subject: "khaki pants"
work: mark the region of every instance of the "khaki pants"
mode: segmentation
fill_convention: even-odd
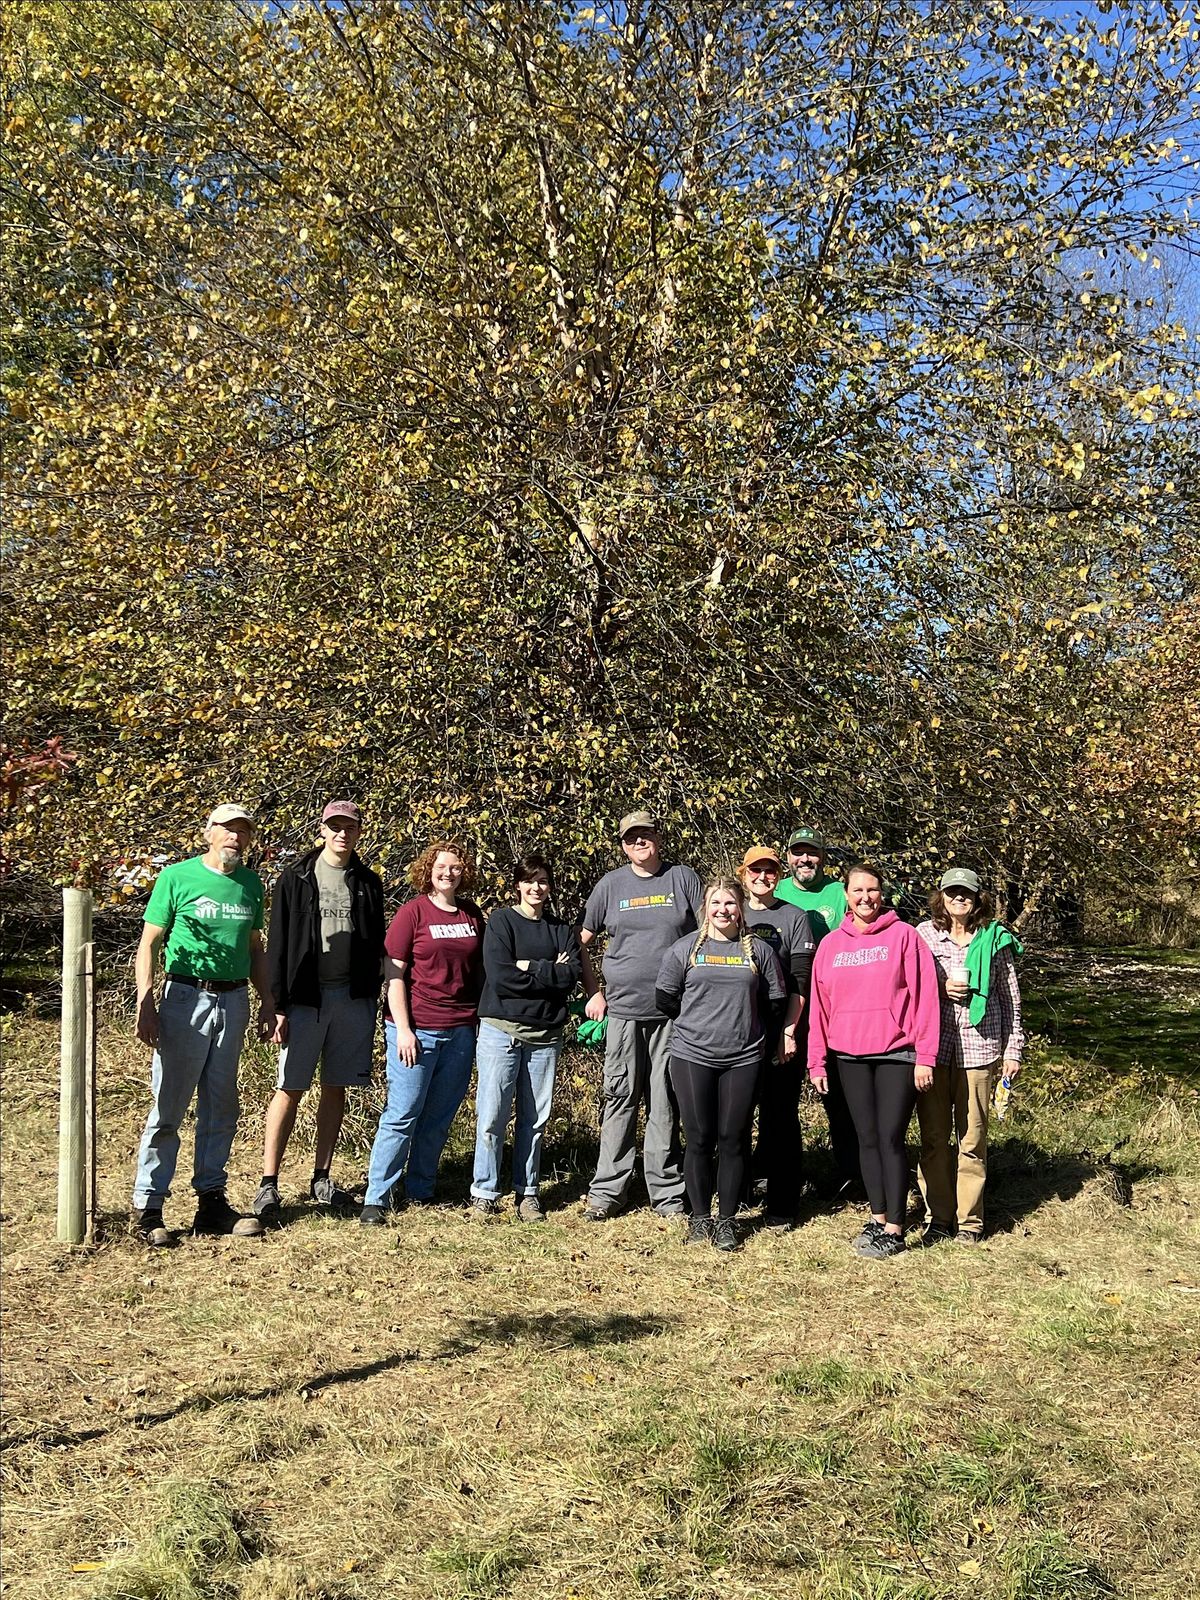
[[[983,1194],[986,1180],[988,1119],[993,1078],[997,1063],[982,1068],[936,1067],[932,1088],[918,1096],[917,1107],[921,1139],[919,1182],[926,1205],[926,1220],[940,1227],[953,1228],[956,1221],[960,1231],[983,1232]],[[957,1172],[951,1145],[953,1135],[957,1134]]]

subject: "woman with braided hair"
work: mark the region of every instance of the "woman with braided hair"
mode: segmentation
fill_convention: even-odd
[[[737,879],[720,877],[705,887],[701,928],[674,943],[663,958],[656,982],[656,1002],[661,1013],[672,1017],[670,1079],[679,1104],[686,1141],[684,1176],[691,1213],[686,1242],[709,1242],[724,1252],[740,1248],[735,1219],[744,1179],[747,1137],[766,1037],[777,1032],[787,995],[785,975],[777,957],[766,943],[753,938],[745,925],[745,892]],[[711,1217],[714,1187],[718,1195],[718,1218]]]

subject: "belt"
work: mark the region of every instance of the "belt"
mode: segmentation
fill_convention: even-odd
[[[185,973],[169,972],[166,976],[169,981],[193,987],[203,992],[220,993],[234,991],[246,988],[248,980],[244,978],[239,980],[214,980],[202,979]]]

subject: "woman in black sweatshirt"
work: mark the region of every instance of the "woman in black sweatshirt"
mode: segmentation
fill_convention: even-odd
[[[517,903],[491,913],[483,940],[484,986],[479,1011],[476,1149],[471,1189],[473,1209],[484,1218],[499,1210],[501,1161],[505,1134],[515,1097],[516,1105],[512,1166],[519,1218],[537,1223],[546,1220],[537,1194],[543,1134],[550,1115],[556,1066],[567,1016],[567,999],[582,977],[579,947],[576,931],[548,909],[554,890],[552,869],[544,856],[529,853],[516,863],[511,876]]]

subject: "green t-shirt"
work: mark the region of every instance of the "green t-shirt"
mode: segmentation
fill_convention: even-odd
[[[821,879],[816,889],[800,889],[790,874],[781,879],[774,891],[777,898],[799,907],[808,913],[815,941],[818,945],[826,934],[839,926],[847,912],[847,900],[843,885],[837,879]]]
[[[263,884],[257,874],[242,866],[227,874],[208,867],[199,856],[165,867],[157,878],[143,921],[166,930],[164,966],[167,973],[175,972],[213,981],[236,981],[250,976],[250,933],[263,927]]]

